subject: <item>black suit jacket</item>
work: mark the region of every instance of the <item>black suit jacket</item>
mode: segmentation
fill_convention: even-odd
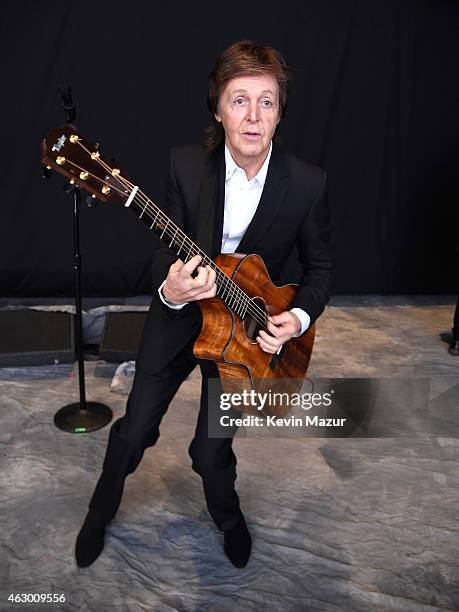
[[[283,266],[296,245],[302,272],[299,290],[290,306],[305,309],[313,323],[322,312],[329,298],[329,287],[332,268],[330,249],[330,224],[327,197],[327,174],[316,166],[310,165],[287,153],[274,143],[263,192],[257,210],[236,252],[248,254],[255,253],[262,257],[274,283],[279,284]],[[210,156],[203,147],[188,146],[172,149],[164,211],[202,250],[214,257],[219,253],[222,238],[225,182],[224,146]],[[174,358],[180,350],[198,334],[201,324],[200,310],[194,301],[179,310],[171,310],[159,300],[158,289],[166,277],[169,267],[178,258],[172,250],[164,246],[157,249],[152,266],[152,281],[153,297],[137,358],[138,365],[146,372],[157,372]]]

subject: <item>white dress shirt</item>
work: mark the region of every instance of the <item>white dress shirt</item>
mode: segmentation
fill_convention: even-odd
[[[259,203],[265,182],[272,151],[272,141],[268,153],[262,166],[255,177],[248,180],[245,171],[236,164],[229,150],[225,144],[225,162],[226,168],[224,214],[221,253],[234,253],[254,215]],[[299,318],[301,325],[301,330],[294,336],[299,336],[307,330],[310,324],[310,317],[304,310],[296,307],[290,310]],[[181,309],[185,304],[173,304],[165,299],[162,293],[164,281],[159,288],[160,299],[168,306],[175,309]]]

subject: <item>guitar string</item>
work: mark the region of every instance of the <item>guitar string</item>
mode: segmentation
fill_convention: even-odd
[[[172,220],[140,190],[139,190],[133,199],[134,203],[139,205],[142,210],[139,218],[145,218],[152,222],[150,229],[156,226],[157,231],[163,230],[159,238],[165,237],[171,239],[169,247],[180,245],[178,256],[183,248],[188,249],[187,255],[184,259],[185,263],[193,256],[197,254],[202,258],[201,265],[208,265],[217,272],[219,287],[222,293],[222,298],[229,300],[229,306],[241,317],[240,309],[245,307],[246,310],[255,317],[258,316],[250,299],[237,284],[233,281],[196,245],[186,235]],[[265,312],[258,308],[260,314],[264,319],[256,319],[261,325],[265,326]],[[121,181],[126,184],[123,179],[125,177],[121,177]]]
[[[266,317],[266,312],[253,302],[249,296],[231,279],[196,245],[186,236],[180,228],[163,213],[160,208],[156,205],[140,190],[140,203],[136,193],[136,197],[132,201],[142,207],[141,215],[152,221],[150,229],[155,225],[158,231],[162,229],[161,239],[165,236],[172,239],[170,245],[180,242],[178,235],[183,237],[182,244],[178,252],[185,246],[189,246],[188,254],[185,258],[185,262],[192,256],[199,254],[202,258],[202,264],[208,264],[220,274],[220,283],[221,293],[220,297],[225,300],[234,312],[242,318],[248,313],[254,318],[261,327],[270,333],[266,325],[266,321],[271,319]],[[243,310],[245,307],[245,314]]]
[[[206,263],[216,270],[222,278],[219,286],[223,289],[221,299],[229,299],[229,306],[242,318],[241,313],[237,311],[241,306],[246,308],[246,313],[248,312],[259,324],[263,328],[270,333],[266,325],[266,320],[272,322],[269,316],[266,318],[266,312],[253,302],[250,297],[211,260],[198,246],[194,244],[178,226],[165,215],[166,214],[139,189],[139,193],[140,203],[138,200],[137,193],[133,200],[136,204],[143,205],[142,212],[139,218],[145,215],[146,219],[154,221],[150,227],[151,230],[155,224],[158,231],[163,225],[163,231],[160,237],[162,239],[164,235],[168,238],[172,238],[170,245],[171,247],[173,243],[177,244],[177,234],[181,235],[184,239],[178,253],[185,246],[185,242],[190,243],[190,248],[185,260],[186,262],[190,255],[199,254],[202,258],[202,263]],[[135,185],[125,178],[120,175],[115,176],[125,185],[133,188]],[[99,163],[110,173],[113,170],[102,160],[98,159]],[[171,231],[167,226],[172,225]],[[239,304],[237,301],[239,297]]]
[[[134,202],[140,205],[144,204],[140,218],[147,212],[145,216],[149,220],[153,220],[150,230],[154,225],[158,226],[165,225],[161,238],[165,235],[171,238],[171,246],[174,242],[177,244],[177,234],[182,234],[185,240],[182,240],[182,245],[179,250],[185,246],[185,241],[191,242],[191,247],[187,255],[186,260],[193,252],[193,246],[196,246],[203,260],[203,263],[207,263],[223,276],[223,280],[220,284],[223,290],[223,297],[229,286],[232,285],[232,296],[233,302],[236,297],[236,291],[242,299],[237,303],[232,303],[231,308],[240,316],[241,316],[237,309],[244,305],[247,313],[248,311],[262,327],[268,331],[265,324],[266,318],[265,312],[255,304],[251,300],[242,290],[237,284],[226,276],[224,272],[184,234],[181,229],[168,219],[168,217],[152,202],[141,192],[143,199],[139,202],[133,197]],[[114,177],[126,186],[129,186],[129,181],[123,177],[117,175]],[[150,201],[158,209],[153,216],[150,216],[151,205],[149,208]],[[112,169],[102,161],[99,160],[100,165],[110,173]],[[176,230],[172,233],[167,226],[172,224]],[[158,220],[161,214],[163,218]],[[229,299],[229,291],[226,298]],[[259,319],[258,314],[263,318]]]
[[[158,230],[158,217],[162,217],[159,221],[160,224],[165,225],[160,238],[162,239],[164,235],[172,238],[171,245],[177,242],[177,233],[183,236],[181,251],[187,240],[191,244],[185,262],[193,252],[193,246],[202,259],[202,263],[206,263],[223,277],[223,282],[219,284],[223,290],[222,300],[227,289],[229,289],[226,299],[229,299],[229,305],[233,302],[231,308],[242,318],[241,313],[237,312],[241,306],[246,308],[246,313],[249,312],[261,327],[269,331],[266,326],[266,313],[252,301],[248,295],[213,262],[198,246],[194,244],[178,226],[165,215],[166,214],[140,190],[132,200],[140,205],[144,204],[140,219],[147,212],[146,216],[148,220],[154,220],[150,228],[151,230],[155,224]],[[112,174],[113,169],[98,156],[94,158],[100,165],[125,187],[134,188],[134,184],[124,177],[119,174],[115,175]],[[91,156],[91,151],[84,146],[80,139],[76,140],[82,149]],[[105,182],[107,186],[112,187],[124,196],[128,195],[123,191],[112,185]],[[173,233],[167,227],[171,224],[175,230]],[[151,216],[151,211],[156,214]],[[239,303],[236,301],[239,296]],[[157,211],[152,207],[156,207]]]
[[[140,203],[136,201],[137,197],[132,198],[136,204],[144,204],[141,216],[147,211],[147,219],[154,219],[150,229],[156,224],[158,227],[158,217],[163,216],[159,223],[166,224],[160,238],[166,234],[167,238],[172,237],[171,245],[176,239],[177,233],[182,234],[184,240],[181,248],[185,245],[185,241],[191,243],[186,259],[193,253],[193,247],[197,247],[198,252],[202,257],[202,261],[207,263],[223,276],[223,281],[220,286],[224,288],[222,299],[229,299],[229,306],[242,318],[241,313],[238,312],[238,307],[242,306],[246,308],[246,313],[249,312],[259,325],[270,333],[266,326],[265,321],[270,320],[269,315],[266,319],[266,312],[252,302],[248,295],[233,281],[196,245],[191,241],[181,229],[177,226],[140,190]],[[112,174],[113,169],[98,156],[94,159],[108,172],[123,185],[134,188],[134,184],[124,177],[119,174],[115,175]],[[91,155],[91,151],[86,148],[78,138],[78,143],[85,152]],[[168,225],[172,224],[175,228],[174,234],[168,234]],[[150,216],[151,203],[157,210],[154,216]],[[115,189],[125,197],[127,194],[121,191],[115,187]],[[238,305],[235,301],[237,297],[242,298]],[[229,287],[228,295],[224,298],[225,290]],[[110,184],[104,183],[110,187]],[[232,298],[233,304],[230,303]]]
[[[143,201],[139,202],[138,198],[134,198],[134,202],[140,206],[144,205],[142,209],[143,215],[157,227],[158,231],[162,229],[161,238],[166,237],[171,239],[170,246],[173,244],[181,244],[178,254],[183,247],[188,248],[187,256],[185,258],[185,263],[194,255],[200,255],[202,259],[201,265],[208,265],[217,271],[217,275],[221,292],[221,298],[227,300],[230,306],[237,314],[242,315],[238,311],[243,308],[254,316],[257,316],[256,308],[260,315],[264,317],[265,313],[251,301],[250,297],[231,279],[196,245],[172,222],[167,218],[162,218],[158,223],[158,217],[162,216],[164,213],[152,210],[148,202]],[[265,322],[257,318],[258,322],[264,326]],[[181,234],[185,240],[181,240],[177,236]]]
[[[230,288],[226,297],[224,297],[225,290],[221,299],[228,300],[229,307],[242,319],[242,314],[237,311],[238,307],[245,306],[247,311],[256,321],[259,325],[269,333],[271,333],[267,327],[265,321],[267,320],[272,322],[268,314],[255,304],[247,294],[231,279],[196,245],[191,241],[181,229],[177,226],[141,191],[140,192],[142,199],[135,204],[144,204],[144,211],[148,210],[149,204],[156,206],[158,212],[153,216],[149,218],[154,220],[150,229],[152,229],[153,225],[158,224],[158,220],[153,218],[162,215],[163,219],[161,223],[166,222],[161,238],[165,233],[170,222],[177,230],[168,237],[172,236],[171,244],[175,241],[175,237],[179,232],[184,237],[183,246],[187,240],[191,245],[186,259],[190,256],[193,251],[194,246],[197,250],[197,254],[201,255],[203,263],[205,261],[218,273],[223,277],[223,282],[219,285],[225,289]],[[124,199],[127,195],[126,191],[120,189],[113,185],[108,183],[97,176],[75,163],[67,159],[65,161],[79,170],[84,172],[106,186],[115,189]],[[116,175],[114,178],[118,180],[123,186],[123,180],[126,186],[135,186],[122,176]],[[112,169],[98,158],[96,158],[100,165],[110,173]],[[236,298],[238,292],[242,299],[238,304]],[[91,153],[82,145],[78,139],[78,142],[86,152]],[[133,197],[133,203],[137,199]],[[232,290],[233,295],[229,296]],[[262,318],[258,318],[258,313]]]
[[[172,236],[173,240],[171,244],[175,241],[177,234],[183,234],[182,249],[186,241],[190,243],[191,247],[187,255],[187,259],[193,252],[193,247],[199,251],[196,253],[201,255],[204,262],[208,263],[214,269],[223,277],[221,285],[225,290],[229,285],[233,285],[233,297],[236,290],[243,299],[242,305],[247,306],[250,301],[249,297],[200,249],[189,239],[183,231],[170,220],[160,208],[156,205],[140,190],[139,196],[144,206],[140,218],[143,216],[146,210],[148,214],[146,215],[148,220],[155,219],[150,228],[151,230],[154,225],[167,224],[161,236],[161,239],[165,233],[168,238]],[[120,175],[113,175],[113,169],[105,162],[98,157],[96,157],[97,162],[118,181],[125,186],[127,186],[132,190],[134,184],[124,177]],[[84,146],[79,138],[77,141],[81,148],[87,153],[92,156],[91,151]],[[175,231],[173,235],[168,235],[168,231],[167,227],[170,223],[175,227]],[[157,210],[153,217],[149,214],[152,207],[147,206],[151,203]],[[265,316],[264,310],[259,309],[261,314]],[[133,201],[137,203],[137,194]],[[123,192],[123,196],[128,195]]]
[[[203,263],[206,263],[220,273],[223,281],[220,285],[223,289],[223,293],[229,288],[228,294],[232,294],[231,299],[236,300],[239,296],[239,304],[233,304],[232,307],[237,312],[237,307],[245,306],[246,310],[257,308],[262,320],[258,322],[264,326],[266,314],[264,311],[252,303],[250,299],[240,287],[236,284],[204,253],[198,248],[198,252],[202,257]],[[154,224],[158,225],[158,218],[162,216],[160,221],[163,225],[166,221],[166,226],[161,235],[161,239],[167,232],[167,227],[171,222],[162,210],[156,205],[140,190],[139,196],[141,200],[145,205],[140,216],[141,218],[147,209],[150,213],[149,202],[159,211],[153,216],[155,217],[150,229],[152,229]],[[113,175],[113,169],[108,164],[101,159],[99,155],[93,158],[93,154],[78,138],[77,141],[81,148],[94,159],[108,172],[126,186],[130,186],[131,190],[135,186],[129,180],[119,174]],[[185,244],[185,240],[191,243],[191,247],[187,256],[188,258],[193,251],[193,247],[197,246],[172,222],[172,225],[176,227],[171,242],[171,246],[179,233],[183,235],[182,248]],[[132,201],[136,201],[137,195],[136,196]],[[147,218],[152,219],[147,213]],[[256,311],[250,314],[256,314]]]
[[[136,197],[132,200],[142,208],[144,218],[152,221],[151,229],[155,225],[158,231],[162,229],[161,238],[165,237],[171,239],[170,244],[181,244],[177,255],[180,255],[180,250],[184,247],[188,249],[187,255],[184,259],[185,263],[195,255],[200,255],[202,259],[200,265],[208,265],[217,272],[217,276],[219,281],[219,297],[228,303],[228,305],[236,314],[242,318],[248,313],[258,322],[260,326],[267,330],[266,323],[265,312],[253,302],[249,296],[231,279],[196,245],[172,222],[166,217],[158,221],[158,218],[164,214],[161,210],[151,212],[151,208],[148,202],[140,201]],[[184,240],[180,240],[180,234],[183,236]],[[172,225],[171,229],[168,228]]]

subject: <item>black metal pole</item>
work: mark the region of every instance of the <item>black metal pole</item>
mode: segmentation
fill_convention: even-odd
[[[86,409],[85,382],[84,362],[83,339],[82,310],[81,281],[81,276],[80,272],[81,266],[81,258],[79,236],[79,207],[81,200],[81,193],[79,188],[75,186],[73,189],[74,223],[74,252],[73,256],[74,262],[75,302],[76,309],[75,326],[75,341],[76,355],[78,363],[79,386],[80,396],[80,405],[81,409]]]

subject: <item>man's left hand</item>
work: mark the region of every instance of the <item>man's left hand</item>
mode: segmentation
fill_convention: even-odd
[[[256,339],[264,352],[275,354],[292,336],[301,330],[301,323],[298,317],[293,313],[289,311],[284,311],[278,314],[270,316],[267,325],[270,334],[261,329]]]

